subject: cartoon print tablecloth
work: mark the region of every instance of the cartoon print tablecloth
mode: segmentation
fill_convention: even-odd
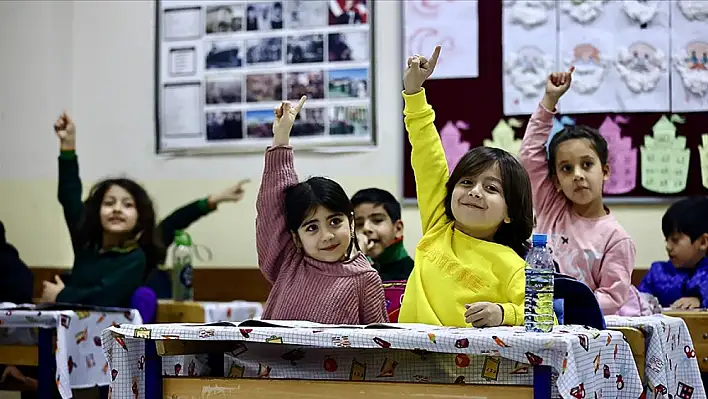
[[[642,394],[642,385],[628,344],[620,332],[596,330],[578,326],[559,326],[550,334],[526,333],[522,327],[502,327],[482,329],[441,327],[398,324],[399,328],[289,327],[246,327],[233,322],[231,326],[166,324],[142,326],[123,325],[106,329],[103,334],[103,348],[110,365],[113,379],[111,386],[113,398],[144,398],[144,339],[161,339],[239,341],[236,350],[228,355],[225,375],[235,377],[250,377],[365,380],[393,380],[410,382],[451,383],[475,383],[481,380],[496,384],[529,384],[532,380],[530,365],[549,365],[553,367],[558,391],[561,397],[569,399],[604,397],[637,399]],[[196,363],[180,366],[188,369],[188,375],[199,375]]]
[[[645,333],[646,347],[645,357],[646,361],[645,377],[648,391],[654,394],[653,398],[666,398],[685,399],[706,398],[706,394],[702,383],[700,371],[693,344],[689,331],[683,319],[659,314],[654,316],[632,317],[606,316],[606,324],[610,327],[634,327]]]
[[[109,326],[117,326],[123,323],[141,324],[142,320],[137,310],[124,313],[110,312],[10,310],[15,305],[9,304],[3,304],[4,309],[0,310],[0,329],[15,329],[16,333],[26,334],[29,328],[47,328],[56,329],[57,338],[55,351],[56,363],[56,384],[63,399],[72,398],[72,388],[83,388],[108,385],[110,381],[108,364],[101,349],[101,332]],[[17,344],[11,334],[3,339],[4,343]],[[21,342],[25,344],[33,342]]]
[[[200,306],[204,309],[204,317],[205,323],[214,323],[224,321],[241,322],[247,320],[258,319],[262,316],[263,306],[260,302],[238,301],[232,301],[230,302],[198,302]],[[188,376],[190,370],[198,375],[207,375],[210,371],[208,364],[208,357],[205,355],[183,355],[181,356],[168,356],[163,358],[163,374],[175,376]],[[192,367],[185,367],[190,364]]]

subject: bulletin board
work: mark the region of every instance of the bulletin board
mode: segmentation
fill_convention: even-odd
[[[301,149],[327,152],[376,146],[372,63],[374,28],[373,14],[366,0],[351,3],[343,0],[235,0],[223,1],[197,0],[156,0],[156,152],[173,155],[197,155],[221,153],[260,152],[272,141],[273,110],[283,101],[297,101],[305,94],[308,98],[307,105],[297,117],[291,133],[291,143]]]
[[[609,203],[652,203],[671,202],[681,197],[708,194],[708,179],[703,178],[702,168],[708,169],[708,157],[703,157],[704,136],[708,132],[708,112],[679,112],[674,116],[668,109],[663,112],[643,112],[575,114],[559,115],[556,121],[558,126],[569,117],[577,124],[582,124],[612,132],[620,131],[619,135],[609,134],[611,169],[614,165],[615,178],[605,190],[605,197]],[[504,71],[502,26],[503,2],[495,1],[479,1],[478,5],[479,57],[477,78],[428,80],[425,85],[428,101],[436,112],[436,126],[445,142],[448,131],[459,137],[459,148],[466,149],[488,144],[490,140],[513,141],[516,145],[523,136],[529,115],[504,116]],[[416,193],[415,180],[410,161],[411,147],[405,132],[402,138],[404,151],[402,173],[404,203],[415,203]],[[690,153],[690,157],[682,158],[677,150],[662,150],[666,140],[673,140],[672,133],[676,137],[685,137],[684,154]],[[668,187],[661,177],[671,173],[683,173],[678,168],[688,173],[684,187]],[[670,162],[681,166],[661,165],[661,160],[666,161],[666,151],[671,153]],[[622,178],[631,174],[636,174],[633,185]],[[636,158],[635,171],[627,170],[632,167],[632,157]],[[631,147],[627,148],[627,138],[631,139]],[[626,149],[621,153],[616,153],[618,148]],[[645,186],[657,187],[649,191]]]

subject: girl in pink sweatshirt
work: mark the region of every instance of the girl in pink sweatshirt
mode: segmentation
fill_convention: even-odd
[[[306,100],[304,96],[295,107],[285,101],[275,112],[273,145],[266,150],[264,171],[257,200],[256,243],[260,270],[272,286],[263,314],[263,319],[282,320],[301,320],[327,324],[361,325],[388,321],[382,283],[379,275],[359,249],[354,234],[353,207],[346,193],[337,182],[323,177],[314,177],[299,183],[294,167],[292,149],[289,145],[290,132],[296,117]]]
[[[550,234],[552,253],[562,273],[574,277],[588,285],[593,290],[604,315],[618,314],[628,316],[639,316],[641,308],[638,292],[631,284],[631,276],[635,262],[636,248],[631,238],[603,203],[602,194],[604,182],[609,178],[608,153],[607,143],[597,130],[584,126],[569,126],[555,135],[550,142],[547,156],[545,144],[549,137],[556,105],[559,99],[570,87],[573,68],[568,72],[554,73],[549,76],[546,86],[546,92],[539,106],[530,119],[521,145],[520,158],[531,179],[537,222],[536,232]]]

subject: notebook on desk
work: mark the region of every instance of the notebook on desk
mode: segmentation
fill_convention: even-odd
[[[101,312],[111,312],[120,313],[131,312],[133,309],[114,307],[104,307],[91,305],[87,305],[68,303],[41,303],[34,305],[21,305],[5,309],[8,310],[12,310],[19,311],[23,310],[32,311],[78,311]]]
[[[198,324],[201,326],[214,326],[247,328],[301,328],[324,329],[340,328],[343,329],[402,329],[428,331],[434,328],[455,328],[453,327],[448,327],[432,326],[423,324],[409,323],[375,323],[367,325],[336,325],[316,323],[307,321],[289,320],[272,320],[250,319],[240,322],[220,322],[204,324]]]

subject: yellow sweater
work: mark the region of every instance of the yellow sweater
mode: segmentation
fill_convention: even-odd
[[[403,95],[405,102],[405,122],[412,148],[411,160],[416,180],[418,204],[422,222],[423,236],[416,249],[414,269],[409,277],[398,321],[402,323],[421,323],[434,325],[468,327],[464,319],[465,304],[477,302],[491,302],[501,304],[504,310],[503,325],[522,325],[525,286],[524,261],[510,247],[474,238],[454,229],[454,221],[446,217],[444,204],[446,189],[445,185],[449,176],[446,158],[439,135],[434,125],[435,115],[425,96],[425,91],[412,95]]]

